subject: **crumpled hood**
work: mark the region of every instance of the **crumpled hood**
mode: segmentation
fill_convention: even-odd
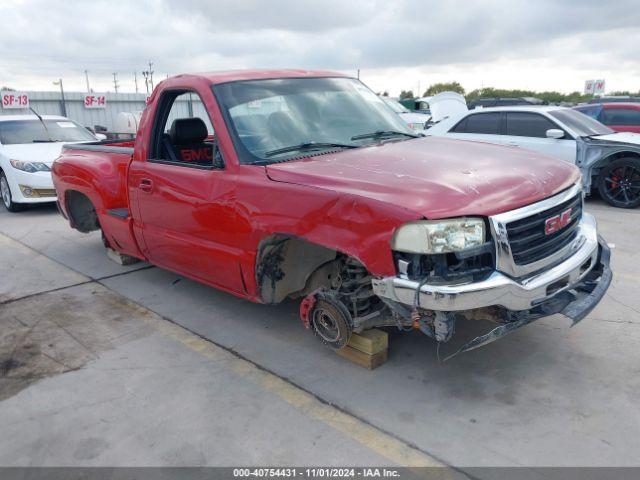
[[[592,140],[609,142],[616,143],[622,143],[635,145],[640,147],[640,134],[636,133],[628,132],[620,132],[616,133],[591,137]]]
[[[3,145],[1,148],[2,153],[11,159],[33,162],[41,162],[51,166],[54,160],[60,155],[62,147],[66,142],[57,142],[55,143],[44,143],[22,144],[17,144]]]
[[[580,175],[578,169],[569,163],[516,147],[505,147],[485,143],[450,139],[442,137],[426,137],[328,154],[266,166],[267,174],[274,181],[305,185],[368,198],[402,207],[431,219],[470,215],[490,216],[537,202],[562,191],[579,181]]]

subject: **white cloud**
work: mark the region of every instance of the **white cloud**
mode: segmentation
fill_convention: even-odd
[[[555,1],[489,0],[474,2],[427,0],[378,1],[226,0],[61,1],[43,0],[5,1],[0,6],[3,27],[0,32],[0,84],[22,89],[52,89],[52,80],[62,77],[68,90],[84,89],[84,69],[88,69],[94,90],[113,89],[111,72],[118,72],[122,90],[133,91],[133,72],[143,70],[150,59],[154,61],[157,79],[179,72],[264,67],[295,67],[345,70],[354,73],[360,67],[363,79],[377,90],[389,89],[392,93],[442,80],[459,80],[468,90],[483,85],[570,91],[580,89],[585,78],[606,77],[610,89],[640,89],[640,67],[635,59],[640,57],[640,12],[635,1],[617,1],[615,7],[600,1]]]

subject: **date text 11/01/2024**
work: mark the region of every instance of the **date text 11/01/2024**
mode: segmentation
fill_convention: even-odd
[[[288,477],[293,478],[394,478],[399,478],[401,475],[399,469],[368,467],[370,468],[338,468],[334,467],[328,468],[315,467],[313,468],[237,468],[233,470],[233,478],[247,478],[251,477],[266,478]]]

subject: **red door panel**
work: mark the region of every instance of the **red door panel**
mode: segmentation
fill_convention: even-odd
[[[137,236],[142,235],[145,253],[152,263],[213,285],[235,292],[244,292],[239,263],[240,250],[233,245],[234,206],[233,193],[235,181],[234,176],[223,170],[212,170],[152,162],[133,161],[131,165],[129,176],[129,189],[137,207],[133,212]]]

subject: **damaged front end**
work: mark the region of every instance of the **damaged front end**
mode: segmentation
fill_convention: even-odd
[[[578,186],[540,203],[488,218],[490,236],[483,245],[444,255],[410,255],[394,252],[398,270],[398,276],[373,279],[373,291],[387,305],[401,327],[418,329],[441,344],[451,340],[458,320],[487,320],[497,325],[487,333],[472,339],[446,358],[480,347],[540,318],[560,313],[571,319],[573,326],[585,317],[599,302],[610,285],[612,275],[609,265],[610,251],[605,241],[597,235],[594,217],[582,212],[582,194]]]

